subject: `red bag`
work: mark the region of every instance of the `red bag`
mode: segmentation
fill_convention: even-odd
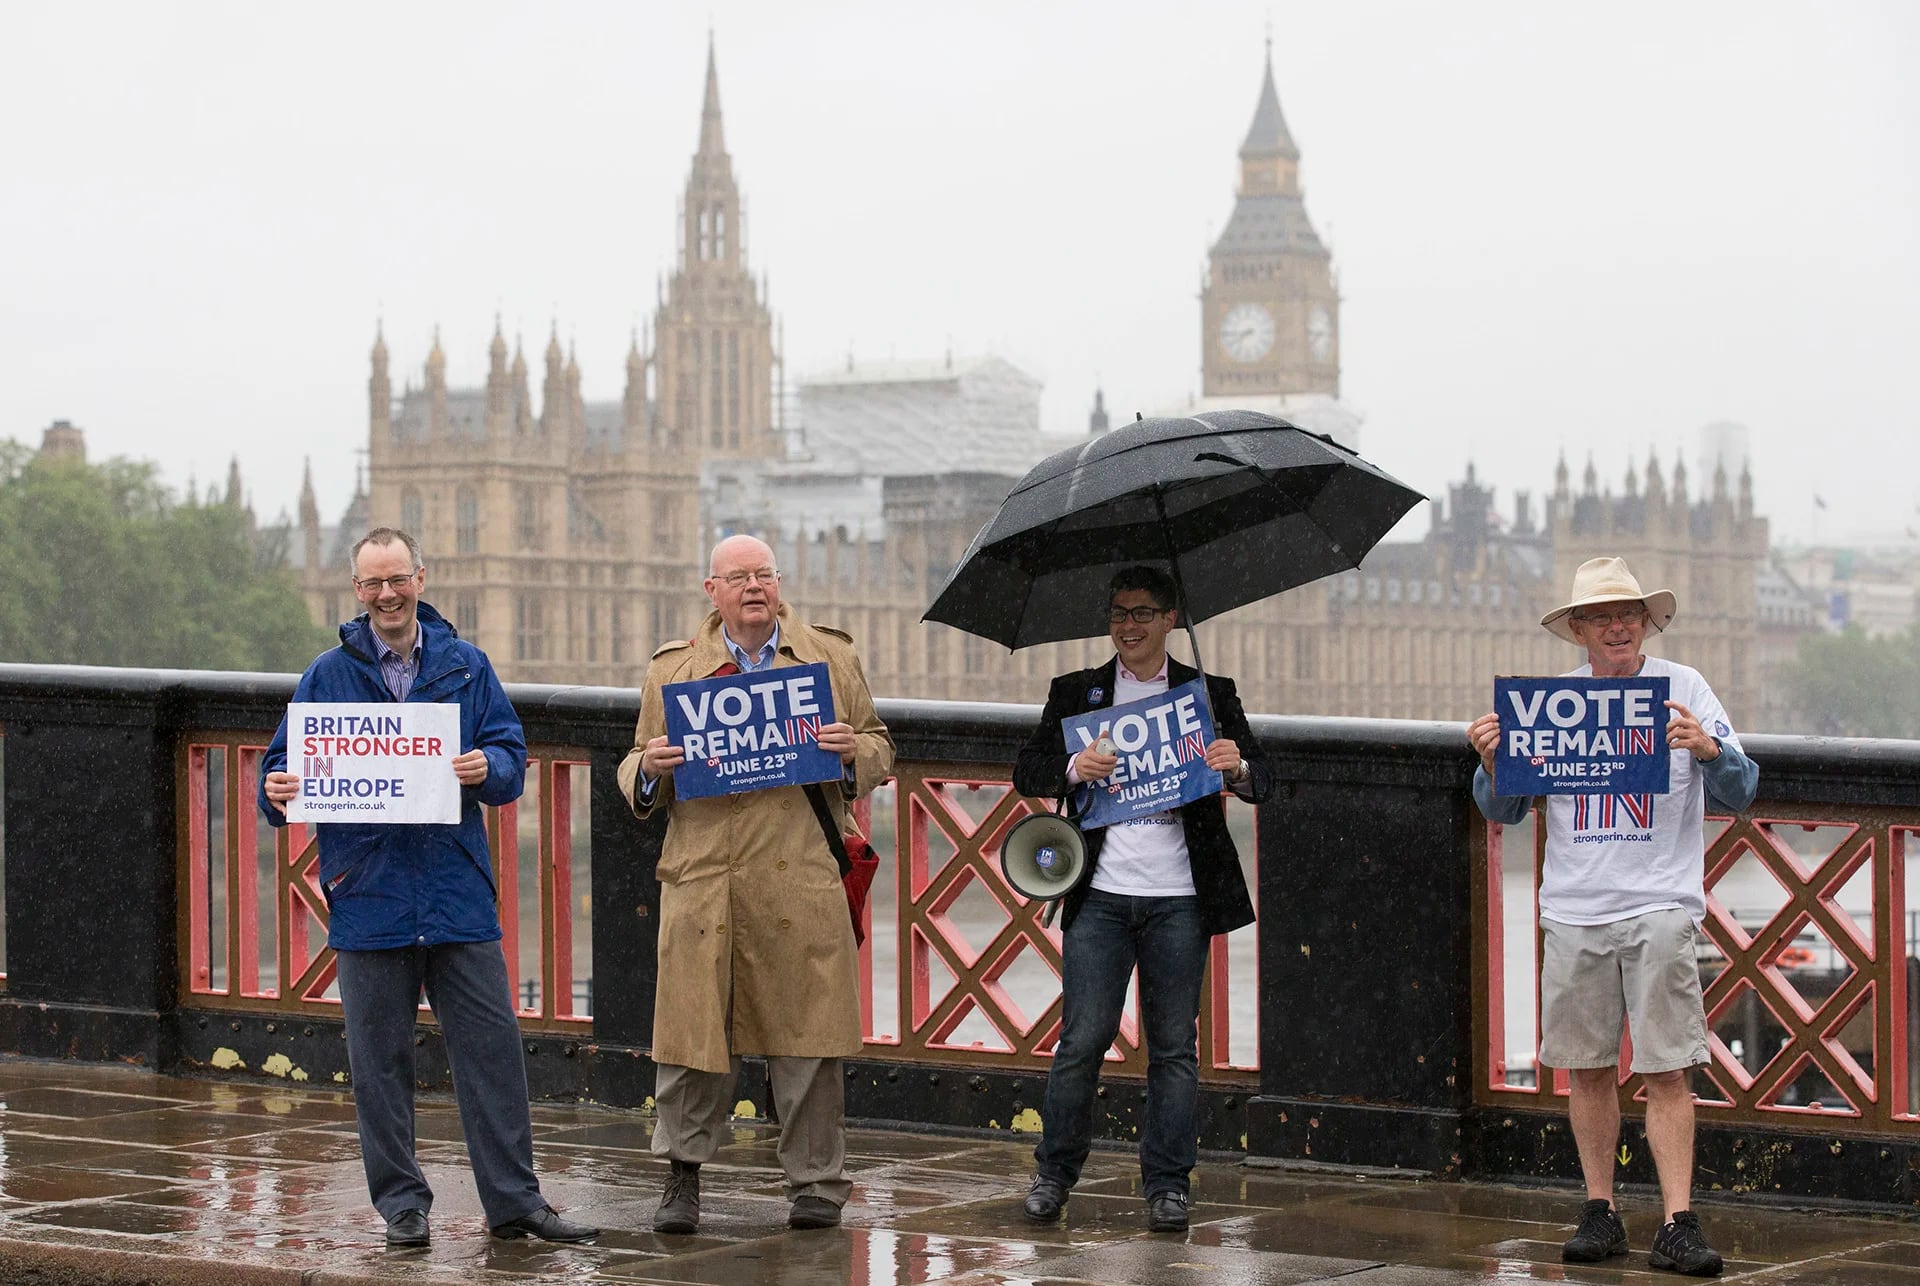
[[[866,837],[855,831],[843,836],[834,823],[830,809],[818,784],[810,784],[804,787],[830,849],[839,867],[856,945],[864,943],[866,935],[868,892],[879,867],[879,860]]]
[[[879,867],[879,858],[873,851],[866,837],[856,832],[845,837],[849,865],[842,872],[842,879],[857,947],[865,941],[867,929],[867,900],[870,887]]]

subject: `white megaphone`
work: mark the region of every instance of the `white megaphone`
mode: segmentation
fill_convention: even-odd
[[[1059,908],[1059,899],[1078,883],[1086,863],[1083,837],[1073,822],[1058,814],[1040,811],[1020,820],[1006,835],[1000,846],[1000,866],[1009,885],[1028,900],[1048,902],[1042,917],[1042,927],[1050,926]]]

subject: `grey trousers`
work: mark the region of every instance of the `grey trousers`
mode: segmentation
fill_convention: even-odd
[[[768,1056],[768,1075],[781,1127],[777,1153],[785,1174],[788,1200],[811,1194],[843,1207],[852,1188],[845,1174],[844,1084],[841,1059]],[[731,1107],[740,1060],[736,1057],[727,1073],[705,1072],[666,1063],[656,1067],[656,1119],[651,1148],[655,1155],[683,1163],[704,1164],[715,1156]]]
[[[524,1060],[501,944],[489,941],[336,954],[363,1165],[373,1206],[388,1220],[407,1209],[431,1210],[433,1195],[414,1155],[415,1029],[422,987],[443,1031],[462,1129],[488,1225],[508,1223],[545,1205],[533,1168],[530,1115]]]

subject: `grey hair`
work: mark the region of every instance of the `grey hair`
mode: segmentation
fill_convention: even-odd
[[[409,552],[412,570],[417,573],[424,565],[421,548],[417,540],[410,534],[397,528],[385,527],[375,527],[353,544],[349,557],[349,574],[358,577],[357,558],[362,548],[367,545],[383,546],[395,543],[403,543]]]

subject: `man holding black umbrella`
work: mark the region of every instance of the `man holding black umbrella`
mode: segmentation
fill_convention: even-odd
[[[1063,901],[1062,1023],[1044,1098],[1042,1135],[1024,1213],[1033,1222],[1058,1220],[1090,1150],[1098,1074],[1118,1031],[1129,979],[1139,968],[1143,1039],[1148,1053],[1147,1099],[1140,1143],[1142,1186],[1153,1232],[1185,1231],[1191,1171],[1196,1161],[1198,1096],[1197,1019],[1209,940],[1254,921],[1254,910],[1218,797],[1208,798],[1086,834],[1086,871]],[[1116,656],[1104,665],[1055,677],[1040,724],[1017,757],[1013,785],[1025,796],[1051,797],[1110,776],[1120,761],[1096,744],[1069,755],[1062,730],[1065,718],[1167,692],[1198,677],[1197,671],[1167,656],[1166,639],[1179,622],[1177,587],[1166,571],[1136,565],[1119,570],[1108,583],[1107,618]],[[1205,679],[1217,735],[1205,748],[1205,760],[1240,798],[1257,805],[1272,793],[1271,771],[1249,728],[1232,680],[1210,675]]]

